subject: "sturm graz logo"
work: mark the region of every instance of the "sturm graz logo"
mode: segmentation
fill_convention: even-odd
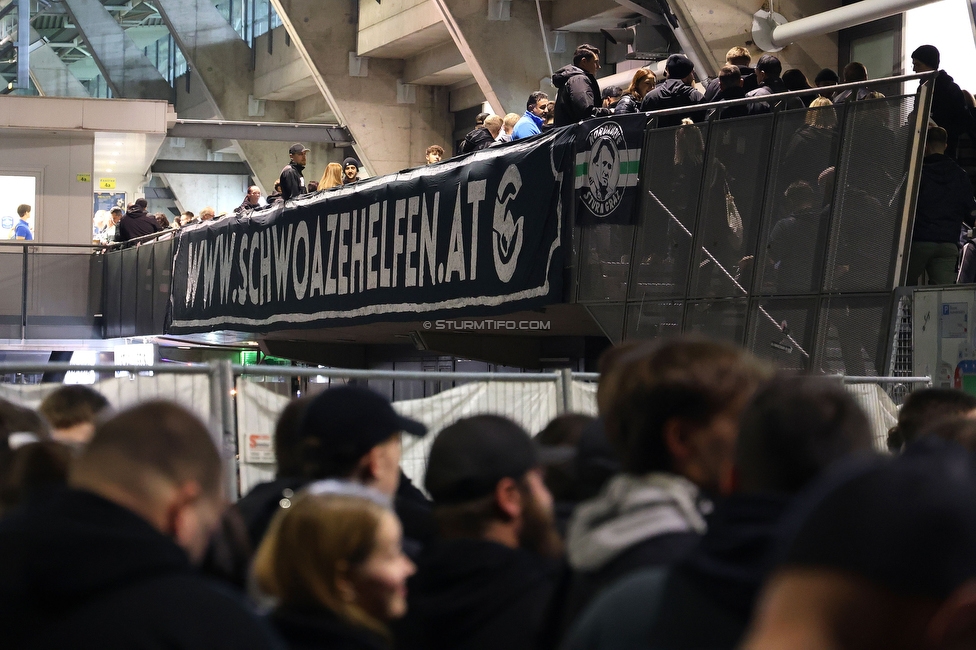
[[[590,131],[587,138],[588,152],[585,184],[582,189],[581,200],[596,217],[605,217],[614,211],[620,202],[625,188],[620,179],[621,164],[621,153],[626,151],[626,143],[622,127],[615,122],[609,121]]]

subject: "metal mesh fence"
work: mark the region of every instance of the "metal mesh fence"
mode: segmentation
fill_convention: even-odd
[[[612,340],[666,336],[684,332],[697,332],[739,343],[785,368],[819,370],[856,375],[881,375],[886,372],[891,291],[898,281],[899,252],[911,210],[906,208],[911,172],[920,157],[915,135],[921,127],[914,96],[874,97],[866,100],[664,128],[646,130],[640,180],[642,194],[635,225],[603,224],[578,228],[577,297]]]

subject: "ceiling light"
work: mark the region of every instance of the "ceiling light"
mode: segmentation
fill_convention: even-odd
[[[112,169],[106,169],[106,173],[112,173]]]
[[[111,159],[110,164],[116,164],[116,161]]]
[[[252,341],[246,341],[245,344],[251,346],[258,346],[259,344],[258,342]]]

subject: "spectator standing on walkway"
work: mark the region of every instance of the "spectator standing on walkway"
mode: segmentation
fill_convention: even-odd
[[[331,162],[327,164],[318,186],[320,190],[324,190],[339,187],[343,184],[343,171],[342,166],[338,163]]]
[[[762,97],[787,92],[787,88],[781,77],[782,71],[782,65],[779,59],[771,54],[761,56],[756,66],[756,77],[760,87],[747,93],[746,97]],[[756,102],[750,105],[750,114],[768,113],[772,111],[773,107],[778,106],[780,102]],[[798,97],[792,97],[785,100],[784,109],[798,109],[805,108],[804,102]]]
[[[586,43],[576,47],[572,65],[565,66],[552,74],[552,81],[557,90],[557,96],[555,101],[554,126],[558,127],[576,123],[592,117],[610,115],[611,111],[603,107],[600,88],[595,76],[600,67],[600,49]]]
[[[481,150],[486,148],[493,144],[495,138],[500,130],[502,118],[490,114],[485,116],[481,123],[466,135],[458,149],[458,154],[466,154]],[[497,118],[497,128],[494,135],[488,125],[489,120],[495,123],[492,118]]]
[[[425,483],[434,501],[434,515],[439,527],[439,540],[426,549],[418,563],[418,573],[409,583],[409,610],[399,639],[398,648],[433,650],[470,648],[526,650],[537,649],[542,622],[555,584],[556,562],[561,547],[554,523],[552,497],[544,485],[538,450],[526,432],[513,422],[497,416],[477,416],[458,421],[441,432],[431,447]]]
[[[218,590],[194,571],[224,507],[221,474],[222,461],[205,425],[187,411],[173,404],[154,402],[128,410],[100,425],[90,443],[71,466],[68,490],[14,512],[0,522],[0,623],[6,647],[35,649],[86,648],[148,648],[199,649],[223,647],[263,649],[277,647],[272,635],[235,595]]]
[[[933,45],[922,45],[912,53],[913,70],[917,73],[939,71],[935,77],[930,118],[939,126],[947,131],[947,143],[945,155],[955,159],[958,139],[966,131],[976,137],[976,119],[968,110],[962,90],[944,70],[939,70],[940,62],[940,51]]]
[[[83,385],[63,385],[44,398],[37,411],[46,419],[52,428],[52,439],[80,449],[89,442],[99,421],[106,419],[111,412],[110,405],[104,396],[91,388]]]
[[[346,185],[352,184],[360,181],[359,172],[361,165],[360,161],[354,157],[348,157],[343,160],[343,184]]]
[[[161,229],[154,216],[147,213],[148,204],[145,198],[138,198],[122,218],[119,223],[117,240],[123,242],[157,232]]]
[[[726,61],[726,65],[735,66],[739,71],[744,93],[750,92],[758,87],[754,68],[750,67],[751,60],[751,56],[749,52],[746,48],[739,46],[734,46],[727,52]],[[719,77],[710,80],[703,93],[705,102],[718,101],[714,98],[722,91]]]
[[[664,82],[658,84],[644,96],[641,106],[641,111],[651,111],[697,105],[703,102],[703,95],[696,89],[692,85],[694,81],[694,65],[692,61],[682,54],[672,54],[667,60],[665,68],[667,77]],[[685,114],[663,116],[658,119],[658,127],[675,126],[681,124]]]
[[[509,142],[512,140],[512,134],[515,124],[519,121],[520,117],[518,114],[512,113],[508,113],[503,118],[502,130],[496,138],[495,140],[495,144],[501,144]]]
[[[547,94],[541,91],[537,91],[530,94],[526,103],[526,111],[513,127],[512,138],[513,141],[534,136],[541,133],[541,128],[544,122],[544,117],[546,113],[550,102]]]
[[[283,168],[278,179],[281,185],[281,200],[287,201],[306,193],[305,182],[303,171],[307,162],[307,152],[310,150],[300,143],[295,143],[289,149],[290,163]]]
[[[656,78],[653,71],[648,68],[640,68],[635,73],[629,86],[625,89],[620,99],[616,104],[614,108],[614,114],[628,114],[638,112],[641,102],[646,94],[656,86]]]
[[[732,65],[726,65],[721,68],[717,78],[720,88],[719,92],[714,95],[712,101],[717,102],[746,98],[746,91],[743,85],[740,67]],[[742,104],[721,109],[717,119],[730,119],[747,115],[749,110],[748,105]],[[710,113],[714,111],[720,109],[713,109]]]
[[[33,241],[33,234],[30,228],[29,222],[31,211],[31,206],[26,204],[20,204],[17,209],[19,219],[13,230],[11,239]]]
[[[435,164],[442,161],[444,153],[444,148],[436,144],[428,147],[425,153],[425,160],[427,165]]]
[[[252,211],[260,206],[261,192],[259,187],[253,185],[248,187],[246,195],[241,205],[233,211],[237,214],[241,214]]]
[[[945,154],[947,146],[947,133],[944,128],[932,126],[928,129],[925,146],[908,269],[907,285],[911,286],[919,284],[923,272],[928,272],[929,284],[941,285],[955,283],[961,229],[965,226],[973,227],[976,216],[976,203],[968,177],[955,161]]]

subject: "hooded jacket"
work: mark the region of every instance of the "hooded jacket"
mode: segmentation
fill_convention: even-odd
[[[593,117],[610,115],[611,111],[600,106],[602,95],[596,78],[575,65],[567,65],[555,72],[552,76],[552,81],[558,92],[555,102],[554,117],[554,126],[558,127],[576,123],[582,120]]]
[[[149,215],[144,207],[135,204],[128,209],[121,219],[117,227],[117,241],[126,241],[157,232],[161,230],[160,226],[154,217]]]
[[[932,154],[924,158],[922,168],[913,234],[913,242],[958,243],[963,222],[972,228],[976,211],[976,203],[968,177],[965,172],[954,160],[943,154]]]
[[[417,573],[409,583],[409,607],[397,644],[397,648],[437,650],[452,648],[471,650],[529,650],[535,648],[556,580],[556,565],[526,550],[510,548],[494,542],[475,539],[457,539],[436,544],[419,560]]]
[[[720,109],[718,108],[711,109],[708,114],[709,119],[714,111],[720,111],[716,117],[719,119],[731,119],[748,115],[749,109],[748,105],[743,104]],[[718,102],[741,99],[745,98],[747,92],[744,87],[734,86],[720,91],[713,96],[712,102]],[[710,101],[706,99],[706,102]]]
[[[680,79],[666,79],[665,81],[657,85],[644,96],[641,105],[641,111],[650,111],[697,105],[703,102],[703,95],[695,88],[686,84]],[[694,115],[690,111],[688,114],[663,116],[658,119],[658,127],[674,126],[681,124],[682,118],[691,116],[695,119]],[[697,117],[696,121],[700,121],[703,116],[696,113]]]
[[[948,132],[948,140],[947,155],[955,157],[956,144],[960,135],[967,132],[976,137],[976,120],[966,107],[962,90],[944,70],[940,70],[935,78],[931,110],[931,119]]]
[[[306,193],[305,182],[302,171],[306,167],[295,162],[290,162],[281,172],[279,179],[281,190],[281,197],[283,201],[286,201]]]
[[[264,649],[279,647],[271,631],[234,596],[195,573],[185,552],[135,513],[91,493],[77,490],[66,490],[51,498],[11,513],[0,524],[0,627],[5,647],[38,649],[85,648],[113,649],[140,648],[203,649],[221,647]]]
[[[570,523],[567,535],[567,554],[569,563],[574,572],[566,600],[563,622],[569,623],[601,589],[621,577],[637,569],[668,564],[683,559],[707,528],[701,511],[705,504],[696,486],[681,476],[664,473],[653,473],[641,476],[622,474],[612,478],[598,497],[580,504]]]
[[[567,638],[566,649],[613,650],[617,648],[647,647],[664,650],[738,648],[760,588],[770,568],[780,521],[791,501],[789,495],[769,494],[735,494],[720,505],[709,519],[709,530],[686,559],[673,567],[660,567],[638,571],[619,581],[604,591],[587,610]]]

